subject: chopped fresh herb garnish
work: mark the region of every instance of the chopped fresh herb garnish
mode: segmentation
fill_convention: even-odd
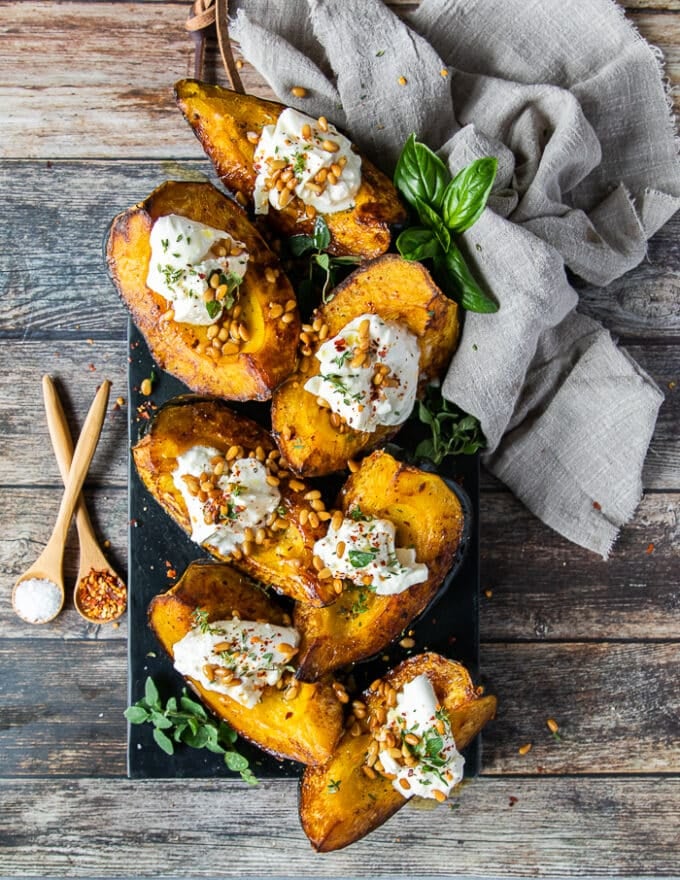
[[[370,547],[368,550],[348,550],[348,558],[351,565],[355,568],[364,568],[374,561],[378,551]]]
[[[368,599],[369,593],[364,590],[360,590],[351,607],[351,614],[355,617],[365,613],[368,609]]]
[[[216,632],[214,628],[210,626],[208,619],[208,612],[205,610],[198,607],[192,612],[192,620],[194,627],[198,627],[203,634],[208,633],[212,634]]]
[[[356,522],[363,521],[367,522],[371,521],[373,517],[364,513],[358,504],[350,509],[349,515],[352,520]]]
[[[178,702],[176,697],[170,697],[164,707],[155,681],[149,676],[145,682],[145,697],[124,711],[124,715],[131,724],[149,723],[153,725],[153,738],[157,745],[168,755],[174,755],[175,744],[183,743],[193,748],[204,748],[224,756],[225,765],[231,770],[238,772],[244,781],[250,784],[257,784],[256,778],[250,769],[248,760],[233,747],[238,735],[226,722],[211,718],[202,705],[189,697],[184,688]]]
[[[305,171],[307,162],[307,157],[304,152],[300,152],[296,154],[295,159],[293,165],[293,172],[296,178],[300,179]]]
[[[330,793],[336,793],[340,790],[341,780],[332,780],[332,778],[327,787],[327,788]]]
[[[167,239],[162,239],[161,242],[162,247],[164,252],[167,252],[169,245],[169,240]]]
[[[176,268],[169,264],[164,265],[158,264],[158,270],[164,277],[168,287],[172,287],[180,281],[184,273],[184,268]]]

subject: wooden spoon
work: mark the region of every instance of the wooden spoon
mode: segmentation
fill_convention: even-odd
[[[126,606],[126,588],[124,583],[108,562],[96,538],[83,495],[80,494],[75,514],[79,545],[79,567],[74,599],[76,609],[87,621],[96,623],[113,622],[124,613]],[[73,442],[64,411],[56,387],[48,375],[43,377],[43,395],[48,426],[53,448],[62,478],[66,483],[73,454]],[[109,594],[116,597],[108,613],[90,611],[86,599],[89,585],[95,589],[99,583],[103,595]]]
[[[90,463],[97,445],[106,412],[111,382],[104,381],[96,394],[87,416],[76,447],[54,529],[46,546],[36,562],[18,578],[13,591],[12,600],[15,611],[25,620],[32,623],[46,623],[55,618],[63,606],[64,598],[63,571],[63,560],[64,548],[69,525]],[[21,614],[20,609],[21,602],[17,600],[17,590],[22,583],[29,580],[45,581],[60,593],[61,600],[54,612],[37,620],[31,620]]]

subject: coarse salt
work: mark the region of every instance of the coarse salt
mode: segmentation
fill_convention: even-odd
[[[54,617],[60,609],[62,604],[62,595],[57,584],[47,579],[35,578],[30,578],[20,582],[16,587],[13,596],[13,604],[16,612],[24,621],[32,623],[45,623]]]

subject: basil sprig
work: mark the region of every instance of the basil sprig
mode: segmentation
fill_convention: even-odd
[[[416,418],[430,429],[430,436],[420,442],[415,451],[415,457],[427,457],[437,465],[450,455],[473,454],[487,445],[478,420],[473,416],[467,414],[454,404],[444,399],[438,386],[430,385],[427,389],[424,399],[418,402]]]
[[[395,170],[394,181],[397,188],[415,210],[422,225],[409,227],[400,234],[396,243],[398,251],[405,259],[421,261],[432,258],[435,276],[447,295],[454,299],[464,308],[470,311],[490,313],[498,310],[498,305],[482,289],[474,277],[454,239],[454,235],[462,233],[474,224],[485,208],[497,171],[497,158],[489,157],[476,160],[464,168],[452,179],[447,167],[437,155],[412,134],[403,148]]]

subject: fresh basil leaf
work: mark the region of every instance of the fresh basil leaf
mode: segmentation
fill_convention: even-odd
[[[217,317],[221,312],[223,307],[221,302],[217,300],[212,300],[205,303],[206,310],[210,318],[213,319]]]
[[[348,553],[348,557],[351,565],[355,568],[363,568],[370,564],[374,559],[377,551],[373,550],[366,551],[350,550]]]
[[[315,249],[314,239],[310,236],[306,235],[296,235],[289,238],[288,243],[291,252],[293,256],[298,257]]]
[[[133,705],[126,709],[124,713],[125,718],[132,724],[140,724],[146,722],[150,716],[148,711],[140,705]]]
[[[160,696],[155,683],[151,677],[147,677],[145,684],[145,700],[149,708],[160,710],[161,706]]]
[[[425,439],[416,446],[414,453],[415,458],[427,458],[431,460],[436,464],[439,463],[436,458],[436,454],[434,450],[434,445],[431,439]]]
[[[442,199],[441,210],[442,216],[448,228],[460,232],[464,231],[475,223],[485,208],[497,172],[498,160],[494,157],[486,157],[475,161],[461,170],[447,186]]]
[[[425,259],[432,258],[440,251],[440,245],[438,240],[431,229],[422,227],[410,227],[400,233],[396,242],[396,246],[401,256],[408,260],[415,261],[421,261]]]
[[[498,304],[489,297],[481,288],[473,276],[461,252],[455,245],[451,245],[444,257],[445,266],[448,273],[454,280],[459,292],[459,303],[465,310],[481,313],[494,313],[498,311]]]
[[[234,751],[227,751],[225,754],[225,763],[229,769],[236,772],[240,772],[247,769],[249,765],[248,761],[245,757]]]
[[[315,247],[319,250],[324,250],[329,246],[331,239],[331,234],[325,219],[321,216],[317,216],[315,221],[314,230],[312,238]]]
[[[444,192],[450,177],[448,170],[440,158],[424,144],[417,141],[415,134],[411,134],[403,148],[396,166],[394,177],[395,186],[413,207],[417,207],[416,202],[419,199],[435,209],[440,207]]]
[[[426,203],[418,198],[416,201],[416,206],[420,220],[425,226],[430,228],[444,251],[448,249],[451,243],[450,234],[439,214]]]
[[[156,743],[167,755],[174,755],[174,745],[172,741],[163,731],[156,727],[153,729],[153,738]]]

